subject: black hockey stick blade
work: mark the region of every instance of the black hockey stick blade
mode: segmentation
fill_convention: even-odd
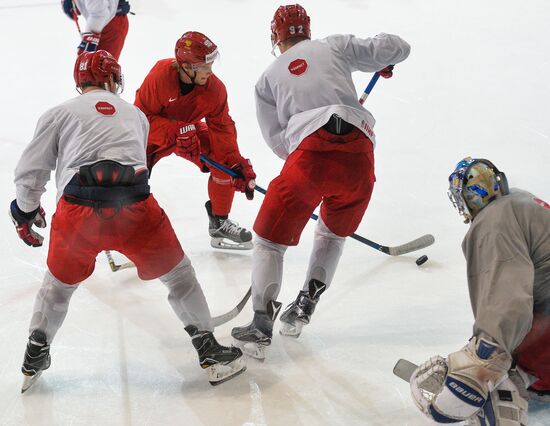
[[[222,325],[235,318],[242,310],[251,296],[251,286],[241,301],[237,305],[237,306],[230,311],[224,314],[212,318],[215,327]]]
[[[409,361],[404,359],[400,359],[395,365],[393,370],[393,374],[405,381],[409,383],[411,379],[413,372],[417,369],[417,365]],[[438,393],[441,389],[441,385],[435,378],[429,377],[422,383],[422,389],[432,393]]]

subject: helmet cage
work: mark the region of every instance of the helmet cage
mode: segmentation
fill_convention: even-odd
[[[469,223],[479,212],[491,202],[498,197],[509,193],[507,179],[504,173],[499,171],[493,163],[488,160],[482,159],[474,159],[467,157],[459,162],[452,173],[449,177],[449,184],[448,195],[451,202],[458,211],[460,215],[464,217],[465,223]]]

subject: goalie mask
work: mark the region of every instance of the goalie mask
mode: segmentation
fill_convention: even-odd
[[[507,180],[505,174],[499,171],[494,164],[487,160],[483,159],[474,159],[470,157],[466,157],[458,163],[453,172],[449,177],[449,187],[448,194],[450,199],[454,206],[464,218],[465,223],[471,222],[478,213],[491,202],[500,196],[507,195],[509,192]]]

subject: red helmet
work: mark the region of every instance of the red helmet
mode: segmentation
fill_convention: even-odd
[[[122,87],[122,80],[121,67],[113,56],[108,52],[104,50],[98,50],[94,52],[84,52],[77,57],[74,70],[74,79],[78,88],[82,88],[90,86],[104,87],[109,81],[111,75],[115,83]]]
[[[192,65],[197,64],[207,64],[213,62],[218,56],[217,46],[206,36],[199,32],[190,31],[183,34],[176,44],[175,49],[175,56],[177,61],[180,66],[183,66],[183,63],[188,63]]]
[[[300,37],[311,38],[310,23],[310,18],[304,8],[298,4],[292,5],[280,6],[277,10],[271,23],[272,39],[273,47],[291,38]]]

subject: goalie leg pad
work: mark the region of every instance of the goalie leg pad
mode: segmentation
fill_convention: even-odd
[[[498,386],[495,390],[491,392],[486,403],[477,415],[467,421],[465,426],[522,426],[527,425],[528,417],[528,403],[526,399],[522,397],[520,392],[512,380],[508,378]]]

